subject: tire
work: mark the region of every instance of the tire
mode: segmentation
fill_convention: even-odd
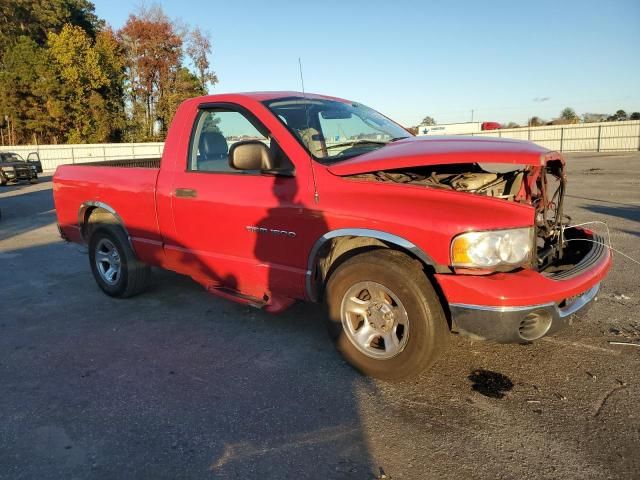
[[[115,225],[103,225],[97,224],[92,229],[89,244],[89,259],[92,272],[96,282],[103,292],[112,297],[125,298],[138,294],[145,290],[148,285],[150,276],[150,268],[137,259],[122,228]],[[117,270],[117,274],[109,273],[111,268]]]
[[[30,179],[29,182],[32,184],[37,184],[39,181],[38,176],[36,175]]]
[[[379,249],[357,255],[347,260],[334,271],[326,284],[325,301],[328,312],[328,329],[338,349],[349,363],[365,375],[387,380],[400,380],[415,376],[430,367],[447,345],[449,338],[448,324],[439,299],[432,285],[418,263],[401,252],[387,249]],[[369,342],[361,342],[356,338],[368,338]],[[368,321],[369,327],[363,331]]]

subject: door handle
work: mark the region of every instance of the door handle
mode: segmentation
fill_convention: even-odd
[[[174,193],[175,197],[185,198],[196,198],[197,196],[197,191],[194,189],[181,188],[177,188]]]

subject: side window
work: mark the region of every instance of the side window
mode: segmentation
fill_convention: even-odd
[[[229,148],[236,142],[246,140],[261,140],[269,147],[270,143],[269,138],[258,130],[248,119],[245,115],[240,112],[231,110],[204,110],[199,113],[191,144],[188,169],[192,171],[212,171],[223,172],[246,173],[230,167],[228,161]]]

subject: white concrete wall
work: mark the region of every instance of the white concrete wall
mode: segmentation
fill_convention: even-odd
[[[126,143],[59,145],[37,145],[15,146],[0,146],[0,151],[16,152],[26,159],[30,152],[38,152],[44,171],[50,172],[55,171],[57,165],[98,161],[143,158],[161,158],[164,143],[159,142],[155,143]]]

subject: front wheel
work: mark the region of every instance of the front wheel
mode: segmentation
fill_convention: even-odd
[[[357,255],[339,266],[331,276],[327,284],[325,299],[328,310],[329,331],[341,353],[357,369],[366,375],[389,380],[399,380],[414,376],[431,366],[448,342],[449,333],[446,319],[436,292],[419,265],[403,253],[391,250],[381,249]]]

